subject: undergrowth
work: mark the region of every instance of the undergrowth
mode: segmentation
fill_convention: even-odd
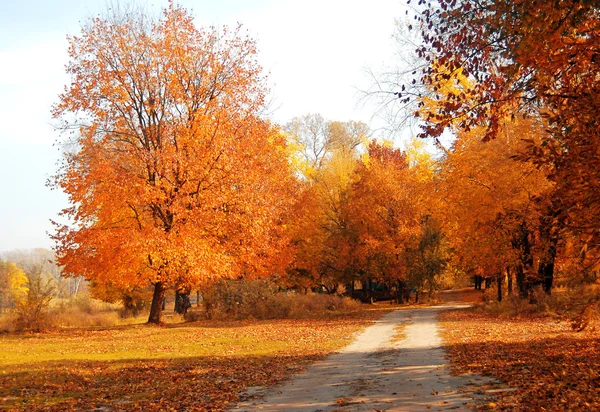
[[[186,317],[191,320],[204,317],[211,319],[294,319],[318,316],[339,312],[346,312],[359,310],[361,306],[359,302],[349,298],[336,295],[332,295],[313,293],[302,294],[291,291],[282,292],[277,285],[265,280],[257,280],[253,281],[221,281],[202,293],[204,313],[193,311]]]
[[[583,329],[589,325],[593,326],[598,317],[598,302],[600,298],[600,285],[582,285],[575,288],[562,287],[553,289],[552,293],[548,295],[540,289],[533,290],[531,297],[521,298],[516,292],[510,295],[504,296],[501,302],[496,301],[497,290],[494,286],[484,291],[484,303],[475,308],[475,312],[484,313],[507,318],[532,317],[548,317],[575,322],[573,327],[577,329]]]

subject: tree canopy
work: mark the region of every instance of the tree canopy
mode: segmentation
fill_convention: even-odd
[[[256,43],[237,29],[197,28],[187,10],[171,3],[159,18],[153,19],[138,11],[117,10],[111,16],[94,18],[83,28],[80,35],[69,38],[70,62],[66,68],[72,80],[53,109],[53,115],[64,122],[65,129],[72,132],[64,153],[64,161],[53,183],[68,195],[71,206],[62,212],[72,223],[59,225],[56,235],[58,260],[67,275],[82,275],[97,282],[108,281],[127,287],[149,281],[156,287],[149,321],[159,322],[160,307],[165,288],[188,288],[213,278],[262,274],[282,239],[279,222],[289,205],[294,186],[285,152],[285,137],[261,117],[267,90],[256,57]]]

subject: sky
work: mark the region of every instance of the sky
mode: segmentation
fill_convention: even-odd
[[[272,95],[272,120],[283,124],[293,117],[311,113],[319,113],[329,120],[355,120],[367,122],[374,129],[381,127],[380,120],[373,118],[375,108],[361,102],[359,90],[368,88],[371,81],[364,71],[394,64],[394,20],[404,14],[404,1],[396,0],[199,0],[176,0],[195,15],[197,26],[235,26],[238,22],[257,40],[260,62],[268,74]],[[0,174],[0,252],[15,249],[51,248],[53,243],[48,234],[53,232],[51,220],[57,220],[57,213],[68,205],[66,195],[46,187],[46,182],[55,172],[59,154],[54,144],[61,135],[53,128],[50,108],[70,80],[63,70],[68,61],[66,35],[79,33],[81,26],[90,17],[100,14],[107,6],[107,0],[0,0]],[[150,0],[136,2],[157,11],[166,5],[166,1]]]

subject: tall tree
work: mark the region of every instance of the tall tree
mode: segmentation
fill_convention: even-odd
[[[546,177],[544,172],[532,164],[514,159],[528,147],[525,140],[538,141],[544,134],[544,124],[532,119],[517,119],[503,123],[501,136],[491,142],[483,142],[483,129],[459,133],[452,149],[442,163],[438,186],[442,206],[436,213],[438,220],[444,222],[444,229],[453,246],[458,263],[467,271],[489,277],[502,275],[507,266],[514,267],[521,293],[526,295],[528,290],[538,280],[534,270],[534,252],[538,258],[540,252],[534,249],[534,239],[540,239],[539,226],[545,216],[548,202],[555,187]]]
[[[372,142],[369,146],[368,154],[358,166],[350,200],[351,222],[358,235],[357,244],[354,259],[358,267],[371,278],[388,281],[405,277],[406,269],[403,253],[405,248],[411,239],[419,233],[419,214],[417,190],[417,181],[411,170],[406,156],[401,150]]]
[[[365,123],[354,121],[327,121],[320,115],[310,114],[292,119],[285,127],[290,142],[290,147],[294,152],[292,157],[298,171],[303,177],[303,193],[299,198],[288,226],[293,245],[291,254],[295,257],[288,271],[287,281],[291,285],[306,288],[310,286],[319,286],[330,291],[337,290],[337,286],[349,276],[351,261],[353,231],[348,225],[348,197],[361,146],[369,140],[370,131]]]
[[[67,275],[82,275],[99,283],[107,282],[129,288],[151,282],[155,288],[148,322],[158,323],[165,289],[200,285],[208,279],[256,274],[266,271],[268,260],[279,250],[281,217],[289,205],[292,179],[284,149],[285,137],[261,117],[266,89],[256,57],[256,42],[242,35],[241,29],[198,29],[186,9],[170,3],[161,16],[153,20],[143,12],[118,9],[106,18],[93,18],[82,30],[81,35],[68,38],[70,61],[66,69],[73,79],[53,109],[54,117],[63,121],[65,129],[74,132],[54,183],[68,195],[71,206],[61,213],[73,223],[58,224],[55,236],[58,260]]]
[[[557,191],[548,213],[555,221],[564,222],[582,235],[591,246],[599,245],[600,238],[596,229],[600,221],[600,122],[597,114],[600,109],[600,5],[597,1],[579,0],[546,1],[538,0],[486,0],[475,2],[467,0],[442,0],[430,3],[419,1],[424,7],[419,15],[423,44],[418,48],[419,56],[430,63],[423,71],[422,82],[434,88],[440,75],[439,67],[444,67],[448,72],[440,74],[450,79],[450,74],[462,69],[473,80],[473,86],[467,99],[462,91],[445,94],[439,111],[429,114],[423,135],[439,136],[449,124],[466,131],[483,125],[485,139],[497,138],[505,118],[518,114],[542,116],[546,119],[549,131],[538,141],[530,143],[528,159],[538,163],[557,184]],[[548,234],[550,248],[547,252],[552,256],[552,235]]]
[[[294,118],[286,124],[284,128],[291,142],[291,146],[295,148],[301,164],[300,171],[305,177],[314,179],[317,171],[324,168],[336,153],[344,152],[345,155],[354,156],[361,144],[367,144],[371,134],[367,124],[356,121],[329,121],[319,114],[307,114],[302,116]]]
[[[315,171],[323,167],[325,163],[330,156],[333,148],[328,135],[329,131],[328,122],[319,114],[306,114],[306,115],[294,118],[285,125],[286,132],[291,138],[306,165],[304,169],[306,169],[305,174],[310,175]]]

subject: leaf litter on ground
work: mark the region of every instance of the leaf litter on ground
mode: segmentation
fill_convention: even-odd
[[[470,373],[491,376],[507,384],[509,388],[496,392],[497,400],[483,406],[484,409],[553,411],[568,410],[600,410],[600,335],[595,331],[573,332],[569,322],[548,317],[529,317],[508,319],[480,311],[468,310],[458,310],[441,313],[441,324],[444,330],[444,338],[454,372],[458,374]]]

